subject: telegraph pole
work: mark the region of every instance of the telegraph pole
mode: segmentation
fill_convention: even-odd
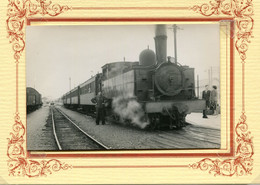
[[[177,63],[177,26],[175,23],[173,26],[174,40],[174,49],[175,63]]]
[[[183,30],[183,29],[179,27],[175,24],[174,24],[168,29],[172,29],[173,30],[174,42],[174,54],[175,62],[177,65],[178,60],[177,62],[177,29]]]

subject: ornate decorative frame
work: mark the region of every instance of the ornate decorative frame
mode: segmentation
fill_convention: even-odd
[[[245,85],[245,74],[246,54],[254,26],[253,11],[253,5],[252,0],[213,0],[208,3],[191,7],[189,9],[207,17],[214,16],[228,16],[233,17],[236,26],[235,39],[235,47],[240,56],[242,67],[242,109],[239,122],[235,125],[236,143],[236,149],[234,158],[228,159],[218,159],[205,158],[193,164],[187,165],[189,167],[193,169],[198,169],[206,171],[215,175],[228,176],[238,175],[239,176],[251,174],[253,169],[253,162],[254,148],[251,134],[248,127],[245,109]],[[59,15],[66,11],[76,9],[89,9],[87,8],[73,7],[63,6],[58,4],[54,4],[50,1],[44,0],[8,0],[7,21],[6,19],[8,37],[14,53],[14,60],[16,64],[16,104],[15,121],[12,127],[11,137],[8,140],[7,150],[9,175],[14,175],[31,177],[44,176],[60,170],[66,170],[73,167],[70,165],[64,163],[57,159],[43,160],[38,161],[27,158],[26,150],[24,146],[25,127],[20,118],[18,106],[18,69],[21,56],[25,48],[25,35],[24,30],[27,19],[35,15],[50,16],[54,17]],[[154,7],[150,9],[163,9],[163,7]],[[135,9],[135,7],[128,7],[128,9]],[[172,7],[164,7],[165,9],[169,9]],[[117,9],[120,7],[115,7],[113,8]],[[143,7],[144,9],[150,7]],[[179,7],[185,9],[186,7]]]
[[[220,15],[226,15],[234,17],[235,23],[237,30],[235,34],[236,41],[235,42],[235,46],[238,53],[239,53],[242,65],[242,109],[240,118],[239,122],[235,125],[236,141],[236,145],[235,158],[222,160],[218,159],[214,159],[206,158],[196,163],[191,165],[192,168],[197,169],[206,170],[210,173],[212,172],[216,175],[228,176],[239,175],[239,176],[251,174],[253,167],[253,161],[252,157],[254,154],[254,150],[252,138],[251,133],[248,129],[248,124],[246,123],[245,104],[245,73],[246,53],[248,49],[248,45],[250,42],[250,38],[253,38],[252,33],[254,25],[253,12],[253,5],[252,0],[233,0],[229,1],[223,0],[215,0],[214,2],[212,1],[208,4],[199,5],[201,6],[196,5],[192,7],[193,10],[205,16]]]

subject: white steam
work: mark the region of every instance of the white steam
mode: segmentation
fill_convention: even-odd
[[[122,95],[113,99],[112,105],[114,112],[120,116],[121,122],[125,123],[127,120],[131,122],[130,123],[139,127],[143,129],[144,128],[148,125],[149,125],[149,122],[145,121],[145,115],[143,110],[141,106],[136,100],[134,96],[128,95]]]

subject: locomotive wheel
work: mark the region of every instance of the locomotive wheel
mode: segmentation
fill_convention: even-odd
[[[148,127],[147,128],[151,130],[154,130],[158,128],[159,124],[158,125],[159,117],[159,116],[155,114],[149,114],[148,117],[150,123]]]
[[[171,113],[170,119],[170,123],[169,128],[171,129],[175,127],[176,129],[180,129],[184,127],[185,125],[186,127],[185,122],[185,120],[186,114],[180,113],[179,112],[177,108],[175,107],[173,107],[173,109]]]
[[[111,116],[113,120],[118,121],[120,121],[120,117],[118,115],[114,114],[111,115],[113,116]]]
[[[185,123],[185,119],[186,115],[184,114],[180,114],[179,112],[177,117],[176,124],[176,128],[179,129],[180,129],[186,126]]]

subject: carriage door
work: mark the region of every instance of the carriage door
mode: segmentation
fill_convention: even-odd
[[[78,95],[77,93],[78,101],[78,105],[80,105],[80,86],[78,86],[78,91],[77,89]]]

